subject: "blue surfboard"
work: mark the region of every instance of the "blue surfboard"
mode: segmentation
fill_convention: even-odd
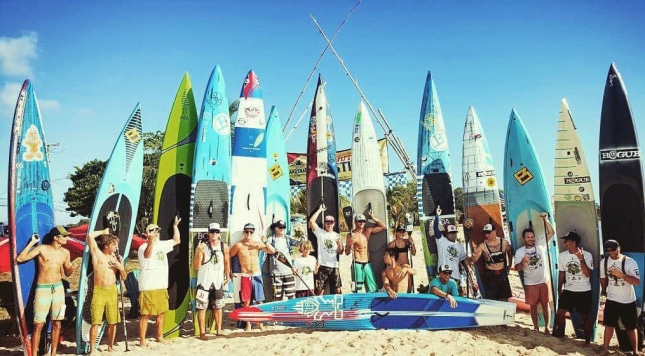
[[[88,229],[88,233],[101,230],[109,227],[110,222],[108,216],[117,211],[120,221],[120,227],[115,233],[119,238],[119,253],[123,258],[125,263],[129,254],[132,235],[136,222],[141,190],[143,166],[143,136],[140,105],[137,104],[118,137],[107,164],[96,196]],[[92,323],[90,309],[93,292],[93,270],[90,252],[86,241],[79,283],[77,317],[76,321],[77,353],[82,354],[90,352],[91,344],[89,337],[89,331]],[[94,343],[98,345],[107,324],[104,322]]]
[[[548,272],[547,284],[553,301],[551,305],[551,321],[549,327],[553,326],[555,311],[557,304],[558,259],[557,236],[553,237],[549,244],[545,238],[545,227],[540,214],[546,211],[549,215],[549,221],[553,224],[552,210],[541,165],[532,142],[519,115],[513,108],[510,117],[507,130],[504,163],[504,188],[506,199],[506,207],[509,229],[510,240],[514,251],[523,246],[524,242],[522,235],[523,230],[530,227],[534,229],[536,238],[535,244],[544,247],[549,258],[545,261]],[[523,284],[523,274],[519,275]]]
[[[30,81],[25,79],[19,94],[14,113],[9,158],[9,175],[8,184],[11,261],[15,304],[21,338],[24,346],[23,350],[25,355],[31,355],[31,337],[33,330],[33,305],[37,274],[37,263],[35,259],[19,264],[15,261],[17,256],[25,247],[35,232],[42,236],[41,243],[51,243],[51,236],[46,236],[54,226],[54,212],[50,180],[50,176],[46,145],[41,116],[36,96]],[[49,328],[48,322],[43,328],[41,336],[45,337]],[[41,350],[47,347],[45,340],[40,341]]]

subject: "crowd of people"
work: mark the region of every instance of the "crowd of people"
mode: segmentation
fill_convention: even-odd
[[[316,223],[326,209],[322,204],[308,222],[316,237],[319,251],[314,257],[311,241],[287,235],[285,221],[279,220],[271,225],[272,233],[268,238],[263,232],[257,233],[252,223],[244,225],[242,240],[230,246],[222,240],[220,225],[214,222],[209,225],[207,237],[196,244],[192,267],[197,271],[197,289],[195,303],[200,338],[206,340],[205,311],[213,310],[216,335],[222,333],[222,309],[225,303],[224,292],[235,277],[232,266],[237,263],[240,274],[239,296],[243,306],[266,302],[259,259],[260,250],[269,255],[273,300],[320,295],[326,292],[340,294],[342,285],[338,254],[352,255],[352,291],[385,292],[392,298],[412,291],[415,270],[411,265],[411,257],[417,253],[413,239],[405,237],[406,225],[395,225],[394,240],[389,243],[382,258],[386,267],[381,273],[382,287],[377,286],[375,272],[370,265],[368,247],[370,237],[386,229],[385,224],[370,213],[354,215],[354,227],[344,238],[334,230],[335,218],[330,215],[324,216],[322,228]],[[523,277],[525,296],[535,330],[539,331],[538,310],[541,305],[545,333],[564,338],[566,313],[576,310],[582,318],[586,345],[590,344],[593,321],[590,317],[592,299],[590,278],[593,268],[593,256],[580,246],[581,237],[574,231],[561,236],[566,250],[559,253],[557,289],[559,300],[553,330],[549,330],[551,296],[548,284],[548,257],[546,249],[536,243],[535,231],[529,228],[522,230],[524,245],[515,251],[505,239],[498,237],[492,224],[484,225],[485,241],[472,245],[473,254],[467,255],[463,244],[456,240],[458,228],[450,224],[441,229],[439,225],[441,211],[439,207],[434,222],[434,233],[438,248],[438,276],[430,281],[428,292],[447,300],[451,307],[457,307],[457,296],[465,296],[465,286],[460,276],[482,257],[485,261],[485,272],[480,276],[487,299],[506,300],[512,296],[507,276],[512,265]],[[40,238],[35,234],[16,258],[19,263],[37,258],[39,268],[35,293],[32,350],[38,350],[41,331],[48,314],[52,321],[52,355],[56,355],[61,323],[65,314],[63,275],[69,276],[75,271],[68,250],[63,248],[70,233],[58,225],[50,232],[52,244],[38,244]],[[154,316],[156,320],[155,340],[163,342],[164,315],[169,310],[168,281],[169,266],[167,256],[181,240],[178,224],[182,220],[178,217],[174,219],[172,240],[159,240],[161,228],[155,224],[147,225],[144,235],[146,242],[138,248],[140,305],[139,333],[140,346],[145,347],[149,317]],[[601,292],[607,299],[604,315],[604,345],[605,352],[619,321],[624,326],[633,347],[637,351],[637,311],[634,287],[640,283],[638,266],[635,260],[622,254],[618,241],[609,240],[604,243],[606,257],[600,263]],[[106,229],[90,233],[87,239],[93,267],[93,295],[91,301],[91,319],[90,340],[95,340],[100,326],[107,320],[108,350],[113,348],[116,326],[121,320],[118,308],[117,279],[124,280],[126,276],[123,260],[118,253],[118,238]],[[544,212],[545,239],[549,241],[556,235]],[[368,218],[374,222],[374,227],[365,227]],[[251,322],[246,322],[246,330],[252,330]],[[299,252],[292,256],[292,251],[297,248]]]

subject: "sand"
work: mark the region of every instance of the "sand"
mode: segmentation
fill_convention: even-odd
[[[597,346],[602,343],[604,327],[597,327],[596,345],[583,348],[583,340],[574,340],[571,324],[567,321],[567,338],[559,339],[533,331],[530,315],[522,313],[516,314],[516,323],[512,325],[459,330],[429,331],[401,330],[357,331],[353,332],[319,331],[279,326],[266,326],[263,332],[256,329],[250,332],[235,329],[232,322],[226,318],[233,305],[227,305],[225,309],[224,336],[209,335],[209,341],[202,341],[193,337],[192,317],[184,326],[183,336],[168,340],[166,345],[155,342],[152,337],[156,325],[151,321],[148,331],[148,345],[145,349],[138,346],[138,320],[126,319],[130,352],[125,353],[130,356],[149,355],[171,355],[175,356],[192,355],[250,353],[254,355],[423,355],[459,355],[476,354],[488,356],[499,355],[597,355]],[[15,335],[2,337],[0,344],[0,355],[22,356],[21,340]],[[74,327],[70,325],[64,332],[58,354],[65,355],[75,354]],[[100,346],[100,355],[124,354],[125,345],[122,324],[118,324],[117,331],[116,353],[106,353],[105,337]],[[351,256],[341,256],[341,267],[344,292],[349,292]],[[416,232],[412,235],[420,251],[413,259],[414,266],[424,267],[420,233]],[[415,279],[416,286],[429,283],[422,267]],[[0,311],[0,332],[4,333],[8,324],[7,313]],[[511,279],[516,291],[522,290],[516,273],[512,272]],[[621,354],[617,349],[615,337],[609,347],[613,354]],[[128,270],[138,268],[138,263],[134,260],[127,265]],[[72,288],[77,277],[71,276]],[[126,301],[126,314],[130,305]],[[0,278],[6,280],[6,275]]]

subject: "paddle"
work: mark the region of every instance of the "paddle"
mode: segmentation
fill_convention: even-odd
[[[343,216],[349,230],[349,234],[351,237],[354,229],[353,209],[351,206],[343,207]],[[351,284],[351,288],[352,292],[357,292],[356,287],[356,272],[355,259],[353,251],[353,246],[351,250],[352,262],[353,276]]]
[[[409,212],[405,214],[406,222],[406,230],[408,237],[408,238],[411,242],[412,238],[413,226],[412,216]],[[412,287],[410,288],[409,286],[408,290],[409,294],[414,292],[414,284],[413,275],[410,275],[410,283]],[[413,266],[413,262],[410,248],[407,249],[408,259],[411,268],[415,268]]]
[[[122,317],[124,333],[125,345],[125,350],[126,352],[130,351],[128,343],[128,338],[126,322],[126,318],[124,306],[124,301],[123,286],[121,282],[120,274],[117,274],[117,282],[119,283],[121,306]],[[116,256],[118,261],[122,263],[123,259],[121,255],[119,255],[117,251],[117,254]]]
[[[293,269],[292,265],[287,258],[282,252],[278,251],[276,251],[274,255],[278,261],[290,268]],[[312,296],[315,295],[315,294],[303,279],[297,272],[293,273],[298,277],[308,290]]]

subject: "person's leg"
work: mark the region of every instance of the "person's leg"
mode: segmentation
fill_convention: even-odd
[[[221,335],[222,331],[222,321],[223,313],[222,308],[217,308],[213,310],[214,314],[214,317],[216,325],[216,335]]]
[[[60,339],[61,323],[62,322],[58,320],[54,320],[53,322],[52,320],[52,335],[51,356],[56,356],[57,349]],[[37,347],[36,349],[33,350],[37,350]],[[42,329],[42,324],[41,327]]]
[[[373,293],[378,291],[378,287],[373,269],[372,270],[371,264],[367,264],[365,268],[365,287],[367,292],[369,293]]]
[[[293,275],[288,275],[283,277],[283,290],[286,298],[289,299],[293,299],[295,296],[295,289],[296,285],[295,278],[297,278]]]
[[[627,330],[627,332],[633,351],[633,355],[640,355],[642,354],[638,351],[637,338],[637,333],[636,329],[631,329],[633,330]]]
[[[199,329],[200,339],[202,340],[206,340],[206,331],[205,318],[205,314],[206,310],[204,309],[198,309],[197,312],[198,325]]]
[[[156,320],[157,327],[156,334],[156,340],[159,342],[164,342],[164,335],[163,335],[165,316],[165,312],[158,314]]]
[[[102,324],[92,324],[90,328],[89,338],[90,342],[90,355],[94,355],[95,353],[95,344],[94,340],[98,339],[97,338],[99,328]]]
[[[564,337],[565,333],[565,328],[566,316],[567,310],[563,309],[558,309],[557,311],[555,320],[554,325],[553,336],[560,337]]]
[[[140,341],[139,345],[142,347],[146,347],[146,335],[148,324],[148,315],[143,315],[143,313],[140,317],[139,322],[139,337]]]
[[[603,344],[603,351],[608,351],[608,347],[609,345],[614,332],[614,327],[605,325],[604,327]]]
[[[539,331],[538,318],[538,305],[530,305],[530,314],[533,325],[534,330]]]
[[[116,324],[108,324],[107,328],[108,334],[108,351],[110,352],[114,351],[113,347],[115,339],[116,329]]]
[[[38,352],[38,351],[41,333],[44,323],[42,322],[38,322],[40,323],[35,323],[34,326],[31,343],[32,343],[32,354],[37,356]]]
[[[549,303],[547,298],[547,301],[545,301],[541,302],[542,309],[543,313],[543,317],[545,322],[545,328],[544,332],[548,334],[550,333],[549,329],[551,313]]]
[[[283,285],[282,276],[280,275],[272,274],[271,280],[274,293],[274,297],[273,299],[274,301],[278,301],[282,300],[283,296]]]

